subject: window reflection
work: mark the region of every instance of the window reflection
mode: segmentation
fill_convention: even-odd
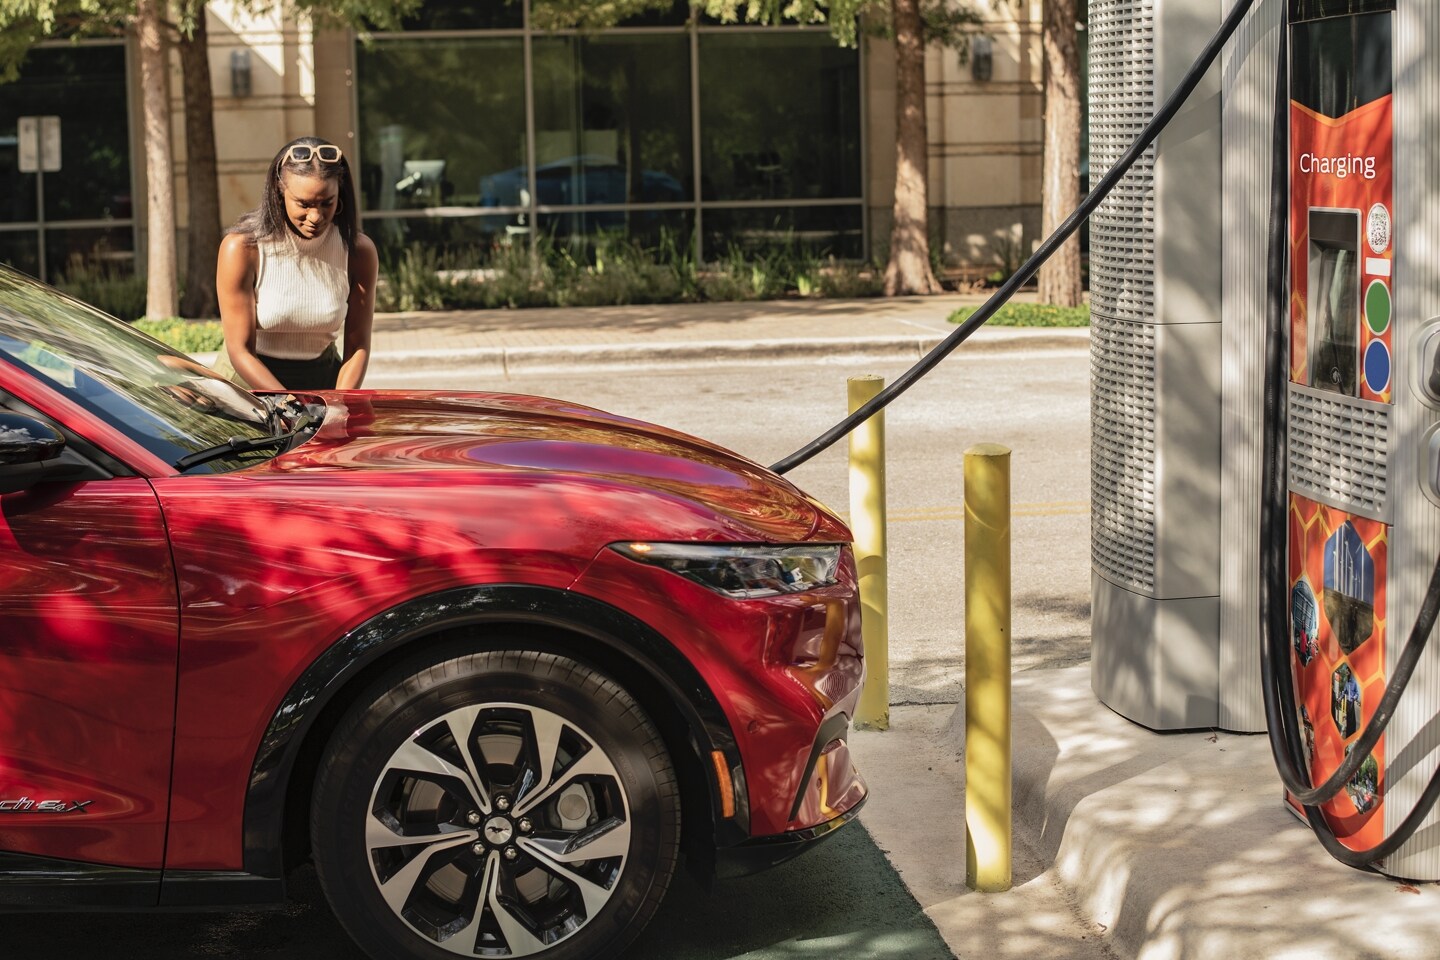
[[[9,271],[0,270],[0,358],[52,383],[71,400],[105,420],[168,463],[234,436],[256,437],[268,435],[267,412],[255,397],[165,346],[79,302],[63,298]],[[232,469],[246,461],[231,456],[196,468],[202,470]]]
[[[699,39],[703,195],[705,199],[734,200],[857,197],[861,196],[859,63],[857,51],[838,48],[828,34],[779,30],[772,32],[703,33]]]
[[[93,274],[117,276],[130,276],[134,267],[133,232],[130,228],[53,228],[46,230],[45,239],[47,270],[52,282]]]
[[[683,202],[690,199],[692,183],[688,37],[681,33],[654,36],[566,37],[535,39],[536,154],[538,203],[546,205]]]
[[[863,256],[859,54],[839,48],[823,31],[687,29],[688,4],[634,23],[625,32],[531,32],[533,175],[527,165],[525,57],[522,35],[426,36],[423,30],[513,29],[524,25],[497,17],[501,5],[458,2],[427,3],[405,35],[357,46],[363,194],[367,212],[427,211],[429,216],[368,216],[365,226],[386,253],[426,246],[439,258],[483,262],[499,248],[538,239],[591,238],[617,230],[645,244],[680,225],[689,231],[703,210],[706,257],[722,255],[732,244],[800,243],[841,256]],[[846,204],[795,206],[794,200],[848,200]],[[698,150],[693,103],[700,103]],[[697,199],[696,166],[704,175]]]
[[[671,260],[680,259],[688,254],[694,217],[689,210],[639,210],[608,212],[579,212],[544,214],[539,217],[540,233],[545,242],[574,251],[578,261],[590,262],[593,258],[593,251],[612,237],[624,237],[643,248]]]
[[[711,256],[721,256],[732,247],[752,254],[779,249],[801,249],[815,254],[857,259],[864,257],[862,212],[856,205],[770,208],[708,209],[704,215],[706,249]]]
[[[485,180],[519,171],[525,170],[525,124],[523,44],[519,38],[470,38],[423,41],[391,41],[357,49],[362,160],[359,179],[367,210],[417,209],[443,206],[524,205],[518,192],[502,203],[485,199]]]
[[[0,222],[23,222],[37,220],[36,174],[18,172],[17,121],[20,116],[55,115],[61,119],[61,171],[45,174],[45,219],[53,221],[76,219],[128,219],[131,215],[129,140],[127,122],[125,51],[123,46],[88,45],[75,48],[40,48],[28,52],[19,80],[0,86]]]
[[[390,268],[410,249],[423,249],[441,267],[472,267],[484,262],[503,244],[529,235],[525,214],[513,215],[439,217],[402,217],[366,218],[363,229],[376,243],[382,265]]]

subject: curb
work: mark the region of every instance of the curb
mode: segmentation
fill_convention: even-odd
[[[611,343],[376,351],[370,369],[378,376],[414,376],[425,371],[463,369],[492,376],[508,377],[522,374],[612,370],[638,367],[667,368],[731,364],[779,364],[807,361],[834,363],[862,361],[916,362],[944,340],[941,334],[898,336]],[[1020,350],[1075,350],[1089,348],[1089,330],[1084,328],[1002,328],[977,330],[958,350],[987,353]],[[212,365],[218,353],[193,354],[197,362]]]
[[[463,368],[505,377],[531,373],[594,371],[634,368],[680,368],[705,365],[744,364],[782,364],[803,361],[834,363],[863,361],[916,362],[945,339],[940,335],[813,339],[799,338],[748,340],[581,344],[550,346],[475,348],[452,350],[410,350],[377,354],[372,370],[409,374],[423,370]],[[1088,329],[1069,331],[1046,330],[1033,332],[979,331],[958,349],[987,352],[1016,350],[1076,350],[1089,348]]]

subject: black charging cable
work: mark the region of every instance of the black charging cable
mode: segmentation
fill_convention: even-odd
[[[1166,101],[1125,153],[1111,168],[1080,205],[982,306],[913,366],[873,398],[811,442],[772,465],[770,470],[783,474],[825,450],[903,393],[967,339],[1010,299],[1069,238],[1094,211],[1169,123],[1210,68],[1253,4],[1253,0],[1239,0]]]

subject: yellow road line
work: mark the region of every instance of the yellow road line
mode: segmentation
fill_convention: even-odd
[[[1016,517],[1082,516],[1090,513],[1090,501],[1058,501],[1039,503],[1020,503],[1012,505],[1011,516]],[[914,508],[888,513],[887,522],[915,522],[963,520],[965,515],[963,506]]]

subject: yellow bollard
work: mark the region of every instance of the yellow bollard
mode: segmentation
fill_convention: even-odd
[[[889,728],[888,653],[888,587],[886,554],[884,424],[882,411],[872,416],[850,434],[850,514],[862,609],[862,625],[866,667],[866,678],[854,721],[856,728],[883,731]],[[877,375],[848,378],[848,405],[852,413],[884,389],[884,378]]]
[[[983,442],[967,449],[964,456],[965,556],[965,760],[966,884],[971,889],[986,892],[1006,891],[1012,884],[1011,653],[1010,486],[1010,449],[1002,445]]]

